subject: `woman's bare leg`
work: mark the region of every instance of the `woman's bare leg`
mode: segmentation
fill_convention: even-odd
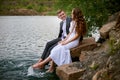
[[[52,60],[49,56],[48,58],[47,58],[41,62],[39,63],[34,64],[32,67],[35,68],[41,68],[47,63]]]
[[[55,64],[53,60],[52,59],[49,69],[45,72],[50,72],[51,74],[54,70],[54,68]]]

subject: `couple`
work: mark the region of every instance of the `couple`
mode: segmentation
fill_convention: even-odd
[[[58,64],[56,65],[59,66],[64,64],[68,64],[72,62],[70,53],[70,49],[75,47],[79,45],[79,41],[83,39],[80,38],[83,37],[85,35],[86,31],[86,27],[85,18],[84,20],[82,12],[79,8],[75,8],[72,10],[71,17],[72,15],[72,19],[67,17],[66,16],[65,12],[63,10],[59,10],[57,13],[58,17],[59,18],[63,21],[60,24],[60,32],[58,38],[51,41],[47,43],[47,44],[41,58],[38,62],[38,63],[35,64],[31,67],[36,68],[43,68],[45,64],[46,64],[51,61],[51,64],[48,71],[46,72],[53,72],[54,70],[54,64]]]

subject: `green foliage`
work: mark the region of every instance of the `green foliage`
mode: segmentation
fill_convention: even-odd
[[[114,38],[110,38],[109,43],[110,49],[109,54],[112,55],[115,53],[114,42],[115,44],[115,39]]]
[[[85,17],[87,24],[89,32],[90,30],[91,32],[94,27],[100,27],[105,23],[106,23],[108,16],[120,10],[119,4],[120,6],[120,1],[118,0],[0,0],[0,14],[2,14],[2,12],[8,12],[12,9],[26,8],[27,9],[34,9],[34,10],[39,12],[40,13],[46,12],[47,13],[51,15],[56,15],[56,11],[59,9],[61,9],[65,10],[68,16],[71,16],[71,12],[73,8],[78,7],[81,9]]]
[[[33,9],[32,6],[33,5],[29,5],[28,4],[27,9]]]
[[[54,2],[54,0],[0,0],[0,12],[1,10],[0,14],[2,14],[4,12],[8,12],[13,9],[22,9],[20,8],[27,9],[32,9],[41,13],[44,11],[45,12],[46,12],[52,9]]]
[[[117,52],[120,48],[120,40],[118,41],[117,42],[114,38],[110,38],[109,41],[110,50],[109,51],[109,55],[113,55],[117,53]]]
[[[41,6],[39,6],[37,10],[38,12],[42,12],[43,10]]]
[[[92,27],[99,27],[99,28],[104,24],[105,24],[108,18],[108,16],[115,12],[119,11],[120,9],[120,7],[118,7],[120,3],[120,1],[118,0],[65,0],[67,1],[63,0],[56,0],[56,3],[55,8],[58,9],[62,9],[66,11],[69,16],[71,12],[71,10],[75,7],[79,7],[82,11],[84,15],[88,26],[88,30],[91,31],[92,29]]]

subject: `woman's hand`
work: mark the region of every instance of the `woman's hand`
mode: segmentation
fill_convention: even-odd
[[[65,41],[60,43],[62,44],[60,45],[66,45],[68,43]]]
[[[60,44],[66,41],[65,40],[65,39],[62,40],[57,43]]]
[[[57,43],[63,45],[67,44],[66,41],[62,40],[64,41],[60,41]]]

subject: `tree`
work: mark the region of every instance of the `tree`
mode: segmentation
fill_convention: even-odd
[[[120,10],[120,6],[118,5],[120,5],[120,1],[118,0],[65,0],[67,1],[63,0],[56,0],[56,3],[55,8],[58,9],[62,9],[66,11],[69,16],[71,13],[72,8],[77,7],[78,7],[82,10],[86,20],[88,26],[88,30],[90,31],[94,29],[93,28],[99,27],[99,28],[104,24],[105,24],[108,18],[108,16]]]

